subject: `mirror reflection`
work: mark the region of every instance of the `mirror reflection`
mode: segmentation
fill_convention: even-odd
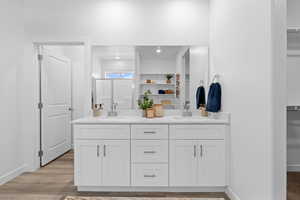
[[[141,104],[145,98],[150,100],[153,105],[161,105],[164,109],[183,109],[187,106],[192,110],[197,109],[196,91],[199,86],[203,86],[207,89],[209,77],[208,47],[198,46],[94,46],[92,49],[92,67],[93,71],[92,76],[93,89],[92,94],[92,105],[99,104],[107,111],[139,109],[142,106],[147,106]]]

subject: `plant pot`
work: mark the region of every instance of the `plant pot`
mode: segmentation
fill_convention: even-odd
[[[167,85],[168,84],[171,84],[171,80],[166,80]]]
[[[142,117],[146,118],[147,117],[147,113],[146,110],[142,110],[141,113]]]
[[[154,118],[155,116],[154,109],[152,108],[148,108],[146,111],[146,117],[149,118]]]

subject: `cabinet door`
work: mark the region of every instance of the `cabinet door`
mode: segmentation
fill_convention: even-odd
[[[174,140],[170,141],[170,152],[169,150],[170,158],[170,186],[196,186],[197,184],[198,170],[198,157],[197,153],[198,143],[197,141],[179,140]]]
[[[199,160],[199,186],[225,186],[225,171],[226,167],[225,162],[225,141],[221,140],[212,140],[210,141],[200,141],[199,146],[199,155],[200,153]]]
[[[102,185],[105,186],[129,186],[130,184],[130,141],[128,140],[107,140],[103,141],[103,172],[102,170],[103,177],[103,181]]]
[[[75,185],[80,186],[100,186],[101,184],[101,175],[102,159],[100,154],[101,144],[95,141],[76,141],[75,148]]]

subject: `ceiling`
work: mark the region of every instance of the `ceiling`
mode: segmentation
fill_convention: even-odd
[[[181,49],[185,48],[185,46],[137,46],[137,51],[139,52],[142,59],[175,59],[177,54],[179,53]],[[156,53],[157,48],[159,48],[161,49],[161,53]]]

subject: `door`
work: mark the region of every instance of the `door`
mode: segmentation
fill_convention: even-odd
[[[200,141],[199,146],[199,186],[225,186],[225,168],[226,170],[225,161],[225,142],[222,140],[213,140],[209,141]]]
[[[198,168],[197,147],[198,143],[197,141],[181,140],[172,140],[174,141],[170,141],[170,186],[197,186]]]
[[[71,65],[70,60],[61,56],[55,55],[49,51],[44,50],[43,53],[40,68],[41,66],[41,101],[42,105],[41,112],[41,148],[43,155],[41,158],[41,165],[43,166],[54,159],[66,152],[71,148],[71,126],[70,124],[71,118]]]
[[[103,142],[103,168],[102,173],[103,177],[103,181],[102,185],[107,186],[130,186],[130,142],[126,140],[107,140]]]
[[[75,163],[75,185],[80,186],[100,186],[101,184],[102,159],[102,144],[96,141],[80,141],[75,144],[75,155],[74,159]]]

